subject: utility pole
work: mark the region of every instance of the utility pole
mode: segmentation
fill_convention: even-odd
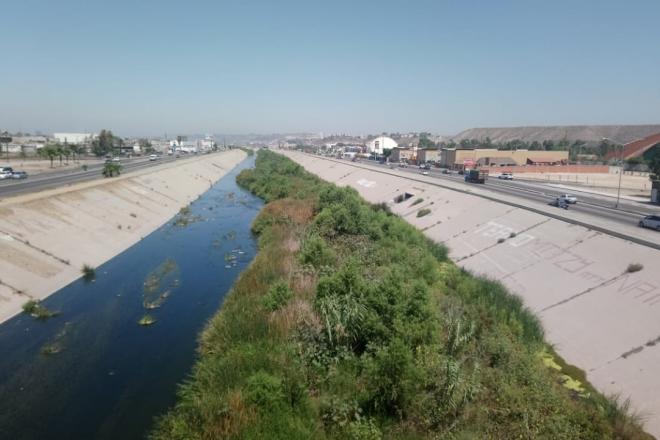
[[[620,194],[622,179],[622,175],[624,170],[623,157],[624,148],[624,144],[615,142],[608,138],[604,137],[603,140],[606,141],[611,141],[616,144],[620,144],[620,148],[619,165],[620,165],[619,174],[617,194],[617,197],[615,205],[615,209],[618,209],[619,205],[620,198]]]

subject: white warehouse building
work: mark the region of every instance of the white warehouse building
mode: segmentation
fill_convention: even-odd
[[[91,141],[94,135],[90,133],[54,133],[53,137],[57,140],[57,142],[63,143],[74,144],[78,145],[79,144],[83,144]]]
[[[367,149],[369,153],[383,154],[383,150],[388,149],[393,149],[398,147],[398,143],[391,138],[386,136],[380,136],[366,143]]]

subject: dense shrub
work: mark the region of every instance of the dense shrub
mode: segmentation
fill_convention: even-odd
[[[353,190],[324,183],[287,159],[270,151],[258,153],[256,169],[241,172],[237,181],[269,202],[252,226],[259,235],[260,252],[204,332],[200,342],[201,357],[189,382],[182,387],[176,408],[158,422],[153,438],[379,439],[384,438],[604,438],[647,439],[625,405],[605,399],[584,383],[590,392],[578,394],[563,387],[561,374],[545,366],[540,354],[554,358],[544,339],[539,320],[499,283],[470,275],[447,260],[447,248],[429,241],[422,233],[381,206],[367,204]],[[559,361],[561,372],[584,382],[583,375]]]
[[[293,296],[292,292],[286,283],[281,281],[276,283],[269,289],[267,293],[262,299],[262,303],[267,310],[273,311],[277,310],[284,306],[289,300]]]

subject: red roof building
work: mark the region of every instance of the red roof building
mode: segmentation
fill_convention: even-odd
[[[623,160],[642,156],[647,151],[657,145],[660,145],[660,132],[641,139],[625,144],[623,150]],[[607,154],[607,159],[619,159],[620,150],[618,149]]]

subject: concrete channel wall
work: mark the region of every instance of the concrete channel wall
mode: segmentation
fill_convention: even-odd
[[[98,266],[122,252],[169,220],[181,209],[199,196],[246,157],[245,152],[234,150],[156,166],[110,179],[101,179],[46,191],[8,198],[0,201],[0,323],[20,312],[22,305],[31,299],[42,299],[80,277],[83,265]]]
[[[453,261],[474,273],[499,280],[524,301],[542,319],[547,339],[568,362],[585,370],[591,383],[604,393],[630,397],[635,409],[647,417],[646,430],[660,438],[660,251],[562,220],[474,195],[440,187],[347,162],[340,162],[289,151],[288,156],[319,177],[342,186],[351,186],[372,203],[388,202],[392,211],[423,231],[429,237],[448,246]],[[639,272],[627,272],[628,264],[639,263],[645,266]],[[417,218],[417,211],[429,208],[431,214]],[[397,204],[394,199],[406,193],[411,197]],[[418,197],[424,201],[412,206]]]

